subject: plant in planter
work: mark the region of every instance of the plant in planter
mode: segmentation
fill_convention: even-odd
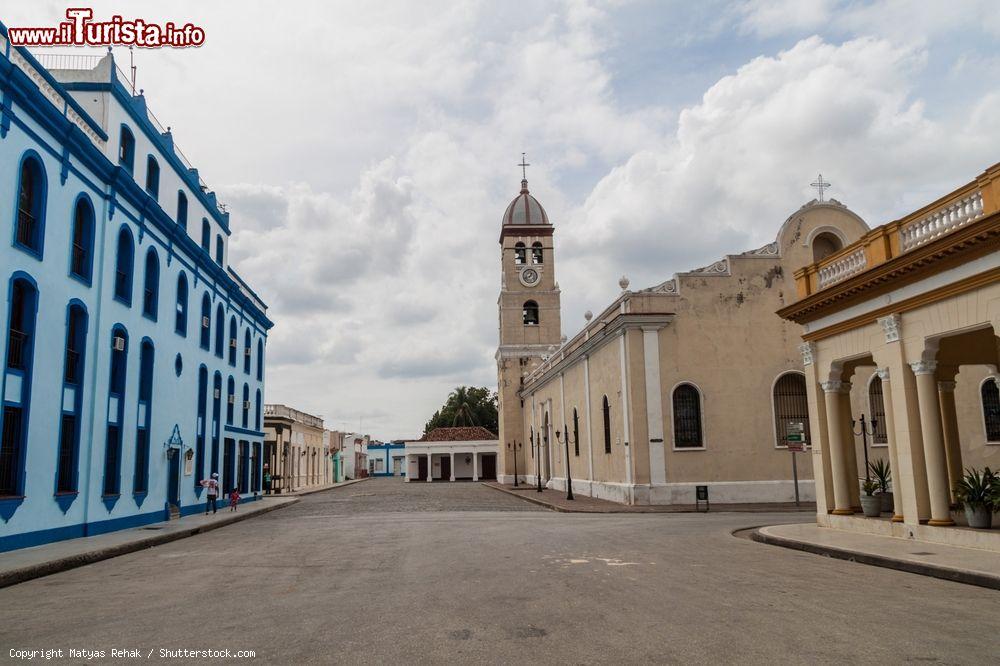
[[[883,459],[879,459],[869,463],[869,468],[876,481],[878,488],[878,495],[880,499],[882,512],[893,511],[893,496],[890,490],[891,478],[891,472],[889,462]]]
[[[964,509],[969,527],[987,529],[992,526],[992,514],[1000,505],[1000,477],[987,467],[982,471],[972,468],[967,469],[962,479],[955,483],[955,495]]]
[[[868,478],[870,479],[862,479],[861,487],[865,494],[860,497],[863,512],[866,517],[878,517],[881,513],[881,498],[875,494],[879,487],[877,480]]]

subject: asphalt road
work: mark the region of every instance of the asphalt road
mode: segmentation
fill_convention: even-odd
[[[802,514],[702,514],[580,515],[555,513],[475,483],[431,484],[378,479],[304,497],[299,504],[198,536],[0,590],[0,644],[5,661],[11,649],[102,649],[110,662],[110,649],[137,649],[157,660],[160,649],[254,650],[256,663],[673,663],[783,663],[892,664],[912,661],[979,664],[1000,662],[1000,595],[994,591],[767,546],[731,536],[736,528],[803,520]]]

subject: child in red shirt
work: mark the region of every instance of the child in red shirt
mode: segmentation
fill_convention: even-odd
[[[240,495],[238,489],[238,487],[234,487],[231,492],[229,497],[230,499],[230,507],[231,511],[236,511],[240,500]]]

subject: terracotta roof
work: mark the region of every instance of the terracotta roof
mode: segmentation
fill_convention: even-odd
[[[494,440],[498,439],[497,435],[482,427],[478,426],[472,427],[440,427],[434,429],[422,437],[420,441],[471,441]]]

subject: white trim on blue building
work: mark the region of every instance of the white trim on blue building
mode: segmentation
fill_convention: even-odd
[[[131,93],[110,52],[85,70],[47,70],[25,49],[11,46],[0,23],[0,202],[7,202],[0,240],[0,263],[6,298],[2,312],[0,398],[0,551],[132,527],[206,509],[200,480],[217,470],[226,491],[237,485],[246,500],[257,499],[262,485],[264,372],[266,337],[272,325],[263,302],[227,264],[229,216],[146,107],[145,97]]]

